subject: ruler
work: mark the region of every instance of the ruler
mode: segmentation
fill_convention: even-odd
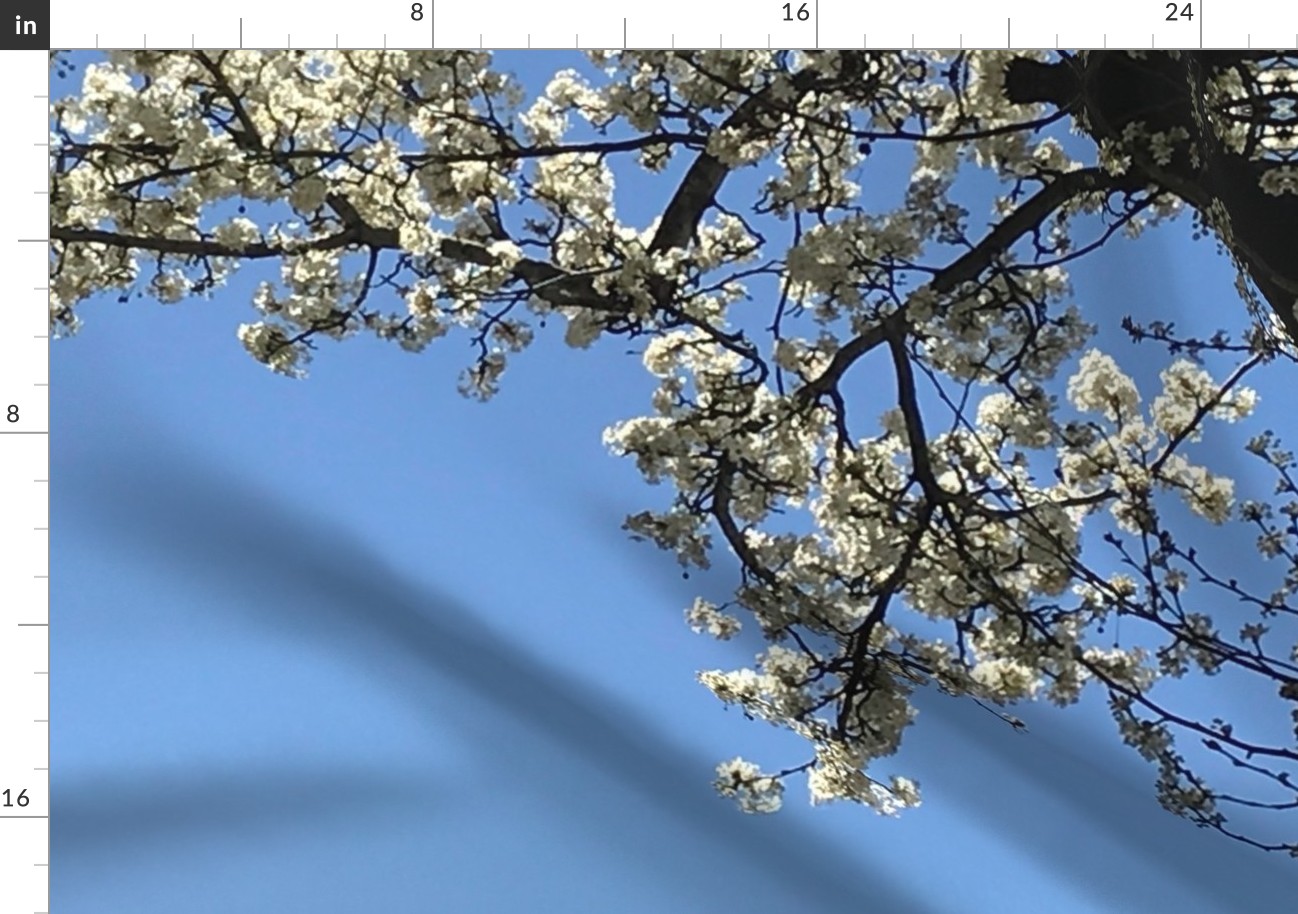
[[[3,195],[5,237],[0,256],[5,293],[0,311],[0,607],[0,833],[0,912],[48,912],[49,889],[49,577],[48,170],[48,10],[30,5],[18,8],[14,28],[0,30],[0,120],[8,130]]]
[[[359,7],[330,0],[312,3],[180,4],[158,0],[134,0],[121,7],[107,7],[99,0],[54,0],[50,34],[55,48],[518,48],[548,49],[685,48],[1158,48],[1163,49],[1281,47],[1298,46],[1298,10],[1267,0],[1093,0],[1085,3],[1049,4],[1032,0],[927,0],[920,6],[852,0],[650,0],[570,0],[541,4],[528,0],[491,0],[487,4],[454,0],[376,0]]]
[[[362,8],[334,1],[309,3],[187,4],[140,0],[116,8],[97,0],[58,0],[14,7],[13,27],[0,23],[0,105],[8,132],[3,275],[8,289],[0,319],[0,545],[0,677],[0,914],[42,914],[49,911],[49,643],[49,601],[48,136],[48,49],[223,48],[498,48],[502,49],[739,48],[1233,48],[1298,46],[1298,10],[1262,0],[1135,0],[1105,0],[1065,5],[1016,0],[990,3],[928,0],[919,13],[903,4],[867,4],[854,0],[727,0],[702,4],[695,0],[609,3],[592,0],[542,5],[530,0],[492,0],[488,4],[430,0],[375,0]]]

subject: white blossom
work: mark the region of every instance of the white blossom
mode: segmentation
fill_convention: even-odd
[[[686,612],[687,622],[695,632],[707,632],[718,639],[727,640],[737,634],[741,628],[740,621],[729,615],[720,612],[717,606],[699,597]]]
[[[717,764],[717,775],[714,785],[721,795],[735,798],[741,810],[747,813],[768,813],[778,811],[782,804],[783,783],[778,779],[762,774],[758,766],[739,757]]]
[[[1112,420],[1124,416],[1129,417],[1140,402],[1140,396],[1132,379],[1122,371],[1112,357],[1092,348],[1081,358],[1077,372],[1069,379],[1067,390],[1068,399],[1079,409],[1100,412]]]

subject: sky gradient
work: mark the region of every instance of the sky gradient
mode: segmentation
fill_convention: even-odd
[[[1298,864],[1242,847],[1163,812],[1153,798],[1154,771],[1120,742],[1097,694],[1073,709],[1019,708],[1031,731],[1018,734],[972,704],[926,694],[892,770],[920,781],[925,805],[891,820],[854,806],[809,807],[802,781],[790,781],[781,814],[746,816],[709,787],[715,763],[738,754],[762,763],[802,759],[800,741],[724,708],[693,677],[699,669],[746,666],[761,644],[750,632],[726,644],[689,632],[681,613],[697,593],[723,599],[737,579],[732,560],[684,580],[673,559],[619,531],[622,517],[663,499],[599,441],[607,424],[647,410],[651,380],[622,339],[573,352],[554,325],[510,365],[497,398],[484,405],[459,397],[454,380],[471,355],[465,337],[453,335],[416,356],[369,339],[322,347],[305,381],[276,377],[248,357],[234,336],[260,272],[248,269],[210,302],[89,301],[81,334],[51,346],[51,682],[52,910],[64,914],[207,912],[742,912],[849,911],[919,914],[1285,910],[1298,888]],[[1075,299],[1109,329],[1099,342],[1154,379],[1167,353],[1126,343],[1115,322],[1133,309],[1212,329],[1238,303],[1229,262],[1190,240],[1188,218],[1134,241],[1118,239],[1074,268]],[[498,58],[535,92],[556,66],[581,66],[577,55],[513,53]],[[1261,385],[1260,424],[1292,429],[1283,402]]]

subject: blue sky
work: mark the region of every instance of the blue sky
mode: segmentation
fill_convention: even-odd
[[[907,913],[1280,910],[1298,887],[1295,864],[1242,847],[1163,812],[1153,798],[1153,770],[1119,742],[1099,700],[1072,709],[1022,708],[1031,732],[1017,734],[974,705],[926,695],[895,765],[923,786],[925,805],[891,820],[853,806],[810,808],[795,781],[778,816],[747,817],[709,788],[715,763],[737,754],[774,763],[800,758],[798,741],[722,707],[693,677],[698,669],[747,665],[760,639],[720,643],[688,631],[680,614],[696,593],[722,598],[736,580],[732,562],[683,580],[675,561],[619,531],[622,516],[659,502],[629,463],[609,457],[599,438],[606,425],[646,409],[649,379],[622,339],[574,353],[553,324],[508,370],[499,397],[484,406],[458,396],[454,379],[471,355],[464,336],[440,340],[419,356],[367,339],[322,348],[304,382],[276,377],[247,357],[234,335],[261,272],[249,269],[214,299],[163,307],[149,300],[87,302],[81,335],[52,345],[52,911],[213,912],[351,911],[778,912],[829,910]],[[1138,309],[1211,329],[1238,312],[1229,262],[1190,240],[1188,218],[1136,241],[1117,240],[1073,270],[1076,298],[1099,322]],[[581,66],[577,56],[513,53],[498,58],[531,86],[557,66]],[[1117,331],[1102,338],[1150,379],[1167,361],[1161,349],[1132,350]],[[1273,429],[1286,431],[1284,404],[1260,385]],[[627,198],[661,199],[624,181]]]

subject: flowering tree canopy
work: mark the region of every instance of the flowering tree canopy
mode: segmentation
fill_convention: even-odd
[[[266,260],[279,274],[259,285],[237,335],[252,357],[284,375],[300,376],[319,341],[374,334],[413,352],[456,330],[474,345],[460,389],[486,400],[550,314],[561,315],[574,348],[611,336],[643,340],[643,364],[657,381],[648,411],[607,429],[607,445],[674,490],[670,506],[629,516],[625,528],[701,568],[719,548],[738,557],[743,577],[725,605],[698,599],[685,613],[690,626],[725,640],[752,621],[770,642],[752,668],[699,674],[719,699],[800,735],[810,747],[793,765],[765,769],[740,757],[718,766],[716,787],[752,812],[778,809],[787,778],[805,772],[812,802],[851,799],[888,813],[920,802],[915,782],[878,771],[916,715],[911,697],[923,686],[977,702],[1018,727],[1003,707],[1038,696],[1068,706],[1089,682],[1104,691],[1122,738],[1157,766],[1157,794],[1167,809],[1259,847],[1298,854],[1298,834],[1276,842],[1237,828],[1228,812],[1298,809],[1298,627],[1294,626],[1298,503],[1293,457],[1271,430],[1259,430],[1246,449],[1277,480],[1273,501],[1236,500],[1234,479],[1204,464],[1194,446],[1217,423],[1247,419],[1258,401],[1245,375],[1292,369],[1298,330],[1298,60],[1281,52],[767,51],[591,52],[591,76],[564,69],[532,97],[484,51],[120,51],[85,69],[79,93],[53,101],[51,149],[51,323],[57,335],[75,332],[91,295],[143,291],[166,303],[215,292],[243,264]],[[1143,391],[1113,357],[1087,343],[1095,328],[1071,297],[1067,266],[1110,241],[1181,216],[1218,242],[1238,268],[1234,331],[1197,339],[1134,313],[1122,323],[1131,336],[1169,350],[1158,389]],[[1191,672],[1231,672],[1267,689],[1283,725],[1261,733],[1165,701],[1162,686]],[[1272,577],[1240,582],[1191,540],[1224,523],[1243,524]],[[889,148],[910,150],[896,208],[870,212],[858,183]],[[620,220],[614,173],[633,168],[665,189],[647,226]],[[884,405],[852,395],[852,375],[870,368],[887,376]],[[1144,630],[1136,644],[1104,646],[1096,635],[1117,616]],[[969,181],[993,187],[985,213],[967,207]],[[1204,772],[1215,765],[1247,790],[1223,789]]]

